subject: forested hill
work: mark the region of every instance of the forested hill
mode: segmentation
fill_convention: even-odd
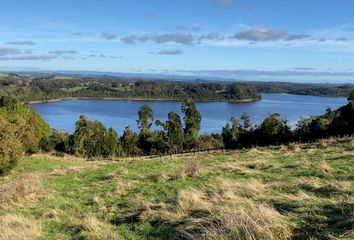
[[[342,96],[347,97],[350,92],[354,90],[354,84],[302,84],[298,83],[276,82],[255,82],[257,83],[252,83],[257,89],[259,92],[266,93],[284,93],[302,95],[325,96],[334,96],[332,97]]]
[[[326,96],[347,96],[354,89],[354,85],[350,84],[305,84],[281,82],[234,82],[206,81],[202,80],[186,81],[164,80],[137,78],[129,78],[105,76],[56,75],[35,74],[20,75],[12,73],[8,74],[0,73],[0,92],[16,97],[21,101],[40,101],[72,97],[77,98],[115,98],[138,99],[171,100],[178,100],[193,99],[199,101],[253,101],[261,99],[260,93],[283,93],[303,95]]]
[[[0,78],[0,91],[5,92],[6,95],[14,96],[21,101],[39,101],[72,97],[79,98],[115,98],[138,99],[167,100],[178,100],[193,99],[197,101],[255,101],[261,98],[255,86],[244,83],[230,83],[190,82],[167,81],[155,80],[127,79],[107,77],[86,77],[52,76],[38,77],[21,76],[14,74],[7,75],[3,74]]]

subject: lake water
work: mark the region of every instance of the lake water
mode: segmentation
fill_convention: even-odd
[[[262,94],[263,97],[261,101],[249,103],[206,102],[198,102],[197,106],[202,116],[202,126],[201,133],[213,133],[220,132],[222,128],[232,116],[241,116],[243,112],[247,112],[254,123],[259,123],[270,113],[278,113],[294,127],[300,116],[307,117],[313,115],[323,114],[327,107],[334,109],[346,104],[346,98],[342,97],[337,98],[331,97],[302,96],[298,95],[282,94]],[[168,112],[173,111],[182,115],[180,110],[181,106],[181,102],[161,101],[143,101],[121,100],[66,100],[60,102],[33,104],[32,106],[44,119],[53,128],[59,130],[74,131],[74,125],[80,115],[86,115],[89,119],[101,121],[106,127],[113,127],[121,134],[126,126],[130,126],[137,131],[137,113],[141,105],[148,104],[153,108],[155,119],[166,120]]]

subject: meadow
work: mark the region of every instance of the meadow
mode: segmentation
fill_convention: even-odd
[[[276,147],[258,148],[221,152],[176,155],[159,158],[126,158],[115,161],[89,161],[71,156],[63,157],[39,154],[23,157],[11,173],[0,179],[0,240],[25,239],[210,239],[354,239],[354,137],[324,140],[309,144],[293,144]]]

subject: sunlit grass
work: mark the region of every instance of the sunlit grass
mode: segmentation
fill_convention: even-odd
[[[354,186],[353,182],[354,162],[354,147],[352,138],[337,140],[329,140],[309,145],[298,145],[234,151],[225,153],[201,154],[148,159],[123,159],[119,162],[90,162],[75,158],[61,158],[42,155],[23,158],[11,174],[0,179],[1,201],[0,218],[7,226],[0,228],[0,236],[14,236],[11,221],[17,222],[17,227],[30,237],[44,239],[196,239],[204,238],[209,239],[311,239],[345,238],[350,239],[353,235]],[[26,177],[34,183],[35,187],[26,185],[27,181],[21,181]],[[22,190],[17,192],[10,191],[14,188]]]

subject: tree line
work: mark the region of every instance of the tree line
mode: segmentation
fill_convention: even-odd
[[[17,99],[23,102],[36,101],[42,101],[60,98],[67,98],[71,97],[82,98],[128,98],[174,100],[181,100],[194,99],[198,101],[254,101],[259,100],[261,96],[255,87],[249,84],[243,83],[229,83],[193,82],[173,81],[153,80],[131,79],[122,79],[99,77],[96,78],[90,77],[70,78],[50,76],[42,77],[32,77],[12,76],[4,79],[0,79],[0,90],[11,96],[17,96]]]
[[[230,122],[223,127],[220,134],[200,135],[202,117],[193,100],[186,100],[182,102],[181,109],[183,116],[181,117],[175,112],[168,113],[167,121],[163,122],[159,120],[154,121],[153,110],[149,105],[144,105],[139,109],[137,122],[140,132],[134,132],[130,127],[126,127],[120,138],[114,128],[106,129],[99,121],[91,121],[82,115],[76,125],[76,129],[74,133],[61,138],[60,148],[55,147],[55,139],[51,142],[52,135],[44,143],[51,146],[47,150],[55,150],[87,157],[101,157],[105,158],[114,157],[171,154],[207,149],[220,148],[232,149],[285,144],[292,142],[309,142],[326,137],[349,135],[354,133],[354,109],[353,104],[354,90],[348,98],[348,104],[336,110],[327,109],[323,115],[300,119],[294,129],[277,113],[272,113],[258,125],[253,124],[249,115],[245,112],[240,118],[232,117]],[[153,124],[157,126],[157,130],[151,130]]]
[[[106,158],[126,156],[134,156],[151,155],[171,153],[179,153],[183,151],[189,151],[198,147],[200,140],[199,132],[201,124],[201,114],[197,109],[194,101],[190,100],[185,100],[182,104],[181,109],[184,115],[183,120],[184,124],[182,124],[182,119],[177,113],[169,112],[167,121],[163,122],[159,120],[154,121],[153,112],[152,108],[148,105],[142,105],[139,111],[137,123],[139,128],[139,132],[134,132],[128,125],[125,129],[121,137],[119,137],[117,132],[112,128],[106,129],[101,122],[88,120],[85,116],[81,116],[75,125],[75,131],[71,134],[64,132],[54,132],[42,139],[41,148],[47,151],[55,151],[82,156],[89,158]],[[151,128],[154,123],[158,127],[157,130],[152,131]]]
[[[52,130],[35,111],[10,96],[0,96],[0,175],[5,173],[15,165],[18,158],[24,153],[33,153],[41,151],[71,154],[88,158],[100,159],[135,156],[172,154],[204,149],[219,148],[233,149],[260,146],[287,144],[291,142],[309,142],[319,139],[334,136],[354,135],[354,90],[348,95],[348,104],[336,110],[327,109],[323,115],[299,119],[296,128],[292,129],[286,120],[282,119],[280,115],[275,113],[269,115],[262,123],[255,125],[251,122],[249,114],[245,113],[239,118],[234,117],[223,128],[220,134],[199,135],[202,117],[197,108],[194,100],[184,100],[181,105],[182,117],[174,112],[170,112],[166,121],[155,120],[152,108],[148,105],[142,105],[139,111],[137,123],[140,131],[134,132],[128,125],[121,136],[112,128],[106,129],[101,122],[89,120],[85,116],[81,116],[75,125],[75,131],[71,133]],[[158,129],[151,130],[154,123]]]

